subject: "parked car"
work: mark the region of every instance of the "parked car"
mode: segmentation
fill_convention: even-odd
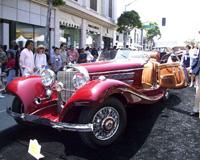
[[[179,89],[188,86],[188,74],[184,66],[180,62],[161,64],[155,60],[151,59],[149,55],[138,51],[123,50],[119,50],[114,60],[100,56],[97,62],[85,64],[70,64],[64,67],[63,70],[58,72],[57,78],[54,72],[48,69],[43,72],[41,76],[27,75],[16,79],[10,82],[6,88],[6,92],[15,96],[12,106],[7,108],[7,113],[15,119],[20,124],[32,124],[29,122],[50,126],[59,130],[78,131],[84,143],[93,148],[98,148],[110,145],[117,141],[123,133],[126,127],[127,120],[126,107],[130,105],[134,108],[134,104],[150,104],[155,103],[162,99],[168,99],[169,95],[168,88]]]

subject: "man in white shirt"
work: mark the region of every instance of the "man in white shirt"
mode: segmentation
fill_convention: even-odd
[[[22,72],[22,76],[24,76],[25,73],[33,74],[34,72],[35,67],[34,63],[33,52],[31,51],[33,47],[33,41],[29,40],[26,42],[25,49],[23,49],[20,55],[20,59],[19,64]]]

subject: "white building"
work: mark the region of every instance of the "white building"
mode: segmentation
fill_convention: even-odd
[[[53,8],[51,16],[50,35],[50,46],[54,46],[59,47],[62,42],[67,43],[68,47],[72,44],[77,48],[80,48],[97,44],[98,47],[112,47],[115,42],[115,31],[117,27],[116,22],[117,21],[116,14],[116,6],[117,0],[65,0],[66,4],[57,8]],[[46,0],[0,0],[0,44],[5,45],[9,48],[16,43],[23,47],[27,39],[31,39],[35,41],[35,48],[40,44],[44,44],[44,37],[46,21],[47,11],[47,7]]]
[[[128,44],[129,48],[134,49],[139,49],[139,50],[143,48],[142,45],[143,45],[142,40],[143,39],[144,39],[145,34],[145,30],[141,31],[143,30],[135,28],[130,32],[130,36],[129,34],[127,40],[127,46]],[[116,44],[118,48],[123,48],[124,46],[124,38],[123,34],[117,33],[115,34],[117,34],[116,39],[116,41],[117,39]]]

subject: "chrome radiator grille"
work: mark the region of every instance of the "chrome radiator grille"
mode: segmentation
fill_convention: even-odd
[[[73,85],[72,81],[74,74],[78,71],[73,69],[73,68],[69,68],[71,69],[68,69],[64,71],[59,71],[57,75],[57,80],[58,82],[62,82],[64,85],[64,89],[61,93],[57,93],[61,95],[58,95],[58,98],[61,98],[62,101],[67,102],[72,95],[73,95],[75,91],[75,87]]]

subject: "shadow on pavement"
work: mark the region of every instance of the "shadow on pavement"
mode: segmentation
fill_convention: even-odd
[[[170,99],[166,102],[159,102],[155,104],[149,105],[141,105],[137,104],[127,109],[128,119],[126,130],[120,141],[113,145],[109,147],[102,150],[93,150],[84,145],[79,137],[78,133],[72,132],[60,131],[50,128],[43,126],[26,129],[18,125],[8,129],[0,132],[0,158],[4,157],[6,159],[13,159],[15,156],[15,159],[33,159],[28,153],[28,145],[30,139],[37,139],[42,148],[41,153],[46,157],[43,159],[70,159],[68,158],[77,159],[129,159],[133,157],[140,149],[148,137],[156,121],[162,113],[162,110],[167,106],[173,109],[173,107],[181,102],[180,98],[174,94],[170,94]]]

